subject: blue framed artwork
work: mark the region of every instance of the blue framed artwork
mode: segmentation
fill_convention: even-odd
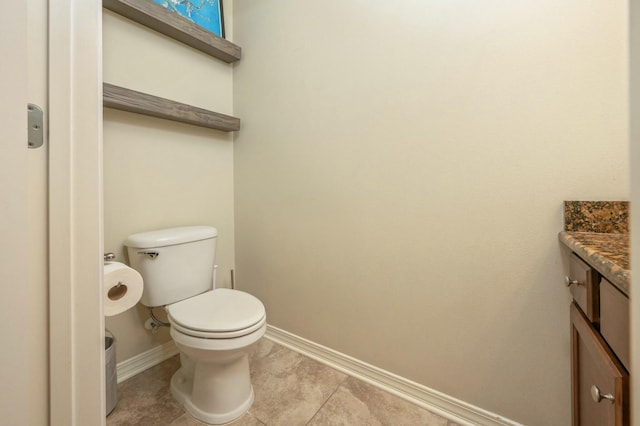
[[[221,37],[225,36],[222,4],[222,0],[152,0],[156,3],[161,5],[171,11],[175,12],[194,23],[212,33]]]

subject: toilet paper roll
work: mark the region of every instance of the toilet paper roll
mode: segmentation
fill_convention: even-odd
[[[105,262],[104,267],[103,292],[103,310],[105,316],[112,316],[121,313],[134,306],[140,300],[143,290],[143,280],[141,275],[135,270],[119,262]]]

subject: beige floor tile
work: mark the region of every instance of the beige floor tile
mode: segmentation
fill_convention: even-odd
[[[107,418],[107,426],[152,425],[167,425],[183,414],[182,407],[174,400],[169,391],[169,380],[171,376],[179,367],[179,360],[176,356],[118,385],[118,401],[114,410]]]
[[[288,426],[305,425],[345,379],[346,375],[323,365],[309,358],[287,349],[270,348],[267,352],[268,343],[264,343],[262,356],[255,356],[251,368],[253,386],[256,396],[253,406],[250,411],[257,419],[270,426]]]
[[[449,421],[426,410],[359,380],[350,377],[339,388],[313,418],[308,425],[325,426],[394,425],[450,426]]]
[[[234,421],[224,426],[266,426],[258,420],[250,413],[245,413],[244,415],[235,421]],[[196,420],[190,414],[186,413],[180,417],[172,422],[169,426],[206,426],[206,424]]]
[[[274,426],[319,425],[346,425],[350,426],[377,425],[458,426],[427,411],[365,383],[352,378],[266,339],[261,339],[252,350],[250,354],[251,375],[255,393],[255,401],[249,412],[234,422],[230,426]],[[107,419],[107,426],[139,425],[144,426],[200,426],[205,425],[190,416],[172,397],[169,390],[170,378],[179,367],[179,358],[176,356],[118,385],[119,401],[114,411]]]
[[[275,343],[270,340],[263,337],[256,344],[251,350],[249,354],[249,361],[252,372],[257,368],[259,369],[262,362],[266,359],[272,355],[277,353],[281,351],[287,351],[290,350],[280,345]]]

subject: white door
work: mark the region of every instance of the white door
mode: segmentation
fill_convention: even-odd
[[[3,43],[0,43],[0,110],[2,137],[0,149],[0,320],[3,325],[3,348],[0,363],[0,398],[3,421],[7,424],[48,424],[48,332],[47,311],[48,307],[46,203],[47,197],[47,147],[31,150],[27,149],[27,103],[31,102],[46,107],[46,54],[46,8],[39,4],[43,0],[30,0],[26,2],[6,2],[0,15],[0,25]]]
[[[102,315],[102,174],[102,148],[101,143],[102,113],[101,34],[102,5],[100,1],[78,0],[57,0],[48,2],[48,71],[49,137],[48,156],[49,202],[48,206],[49,270],[49,376],[50,386],[49,421],[52,426],[98,426],[105,423],[104,344],[104,319]]]

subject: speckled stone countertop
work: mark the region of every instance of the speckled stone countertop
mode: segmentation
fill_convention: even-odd
[[[623,201],[564,201],[564,213],[565,231],[607,233],[629,233],[629,202]]]
[[[566,201],[565,206],[565,231],[559,233],[560,241],[579,256],[625,294],[629,297],[630,285],[630,269],[629,265],[630,247],[628,228],[628,202],[608,202]]]
[[[630,279],[629,260],[629,233],[592,233],[564,231],[559,234],[560,241],[567,246],[625,294],[629,296]]]

